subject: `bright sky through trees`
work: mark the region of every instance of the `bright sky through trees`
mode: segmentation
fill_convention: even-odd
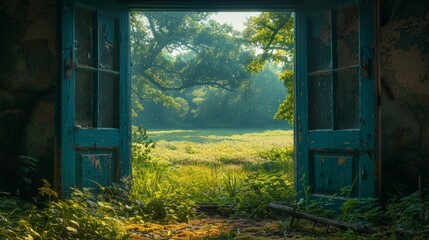
[[[232,25],[235,29],[239,31],[243,31],[245,27],[244,23],[248,17],[259,15],[258,14],[261,12],[218,12],[211,16],[211,18],[217,21],[222,24],[226,23]]]

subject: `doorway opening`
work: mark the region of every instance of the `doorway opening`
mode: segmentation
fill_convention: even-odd
[[[253,215],[263,214],[267,203],[274,201],[288,204],[295,200],[294,189],[294,140],[292,127],[294,115],[293,99],[294,73],[294,15],[293,11],[260,12],[142,12],[131,12],[130,31],[133,127],[133,173],[135,184],[142,195],[174,195],[176,200],[205,204],[213,204],[242,211],[251,211]]]

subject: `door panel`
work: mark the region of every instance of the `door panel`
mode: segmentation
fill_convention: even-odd
[[[62,0],[62,48],[63,68],[61,85],[62,89],[61,104],[61,144],[62,148],[61,161],[62,165],[61,184],[63,197],[68,197],[70,187],[89,187],[96,190],[101,186],[109,185],[119,181],[121,177],[130,175],[130,104],[129,100],[130,88],[129,78],[128,17],[128,8],[118,1],[95,1]]]
[[[77,150],[77,158],[76,160],[78,164],[77,177],[78,181],[77,186],[82,187],[96,189],[100,186],[108,186],[118,178],[116,174],[117,152],[115,148],[110,150]]]
[[[375,196],[375,184],[376,178],[374,174],[375,160],[375,83],[372,69],[374,40],[373,23],[373,2],[360,0],[336,1],[324,1],[308,0],[299,5],[297,11],[297,54],[296,113],[295,127],[297,152],[296,157],[296,189],[301,192],[306,186],[311,185],[311,193],[320,196],[326,196],[339,195],[347,187],[352,190],[346,196],[371,197]]]
[[[323,152],[312,152],[312,160],[311,171],[315,171],[312,175],[313,179],[311,181],[313,184],[313,193],[320,194],[334,194],[339,193],[339,190],[346,188],[350,186],[353,186],[350,196],[355,196],[357,187],[357,185],[353,185],[357,175],[357,158],[356,154],[339,154]]]

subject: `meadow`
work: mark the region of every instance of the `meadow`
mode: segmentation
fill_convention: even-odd
[[[136,141],[133,146],[134,160],[133,174],[134,178],[134,193],[145,198],[152,198],[155,194],[173,195],[182,202],[186,202],[190,204],[210,204],[222,206],[234,212],[254,216],[262,215],[267,213],[266,204],[272,201],[293,201],[293,130],[230,129],[198,129],[196,130],[154,130],[146,132],[147,138],[141,142]],[[148,144],[150,140],[156,142],[152,149],[152,143]],[[254,198],[263,193],[262,197]],[[150,149],[150,154],[144,151]],[[147,154],[151,158],[146,158]]]

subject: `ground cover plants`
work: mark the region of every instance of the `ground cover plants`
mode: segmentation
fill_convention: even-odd
[[[0,239],[280,239],[299,237],[304,239],[427,239],[429,200],[422,201],[418,193],[393,199],[384,208],[374,199],[349,199],[344,202],[336,215],[325,208],[326,203],[305,199],[297,199],[294,189],[294,179],[292,131],[282,130],[235,129],[213,130],[170,130],[148,131],[136,127],[133,148],[133,178],[125,179],[112,187],[101,187],[99,193],[94,193],[87,189],[76,189],[68,200],[60,200],[46,180],[33,200],[25,201],[12,197],[10,193],[0,191]],[[291,219],[272,212],[266,206],[272,202],[295,206],[301,211],[352,223],[357,223],[376,228],[378,232],[359,234],[351,230],[342,231],[331,227],[327,233],[325,226],[301,220],[295,222],[291,229]],[[201,211],[203,205],[216,207],[211,216]]]
[[[183,197],[182,202],[188,199],[196,204],[208,204],[226,208],[245,214],[256,216],[264,214],[267,210],[265,205],[271,201],[291,202],[294,198],[293,185],[293,170],[292,131],[274,130],[270,131],[262,130],[238,130],[227,129],[223,130],[189,130],[157,131],[149,132],[156,143],[156,147],[151,150],[151,160],[143,157],[135,158],[134,166],[134,194],[139,195],[143,198],[162,193],[164,199],[166,194],[171,194],[178,198]],[[145,143],[134,143],[134,156],[143,156],[145,148],[140,145]]]

